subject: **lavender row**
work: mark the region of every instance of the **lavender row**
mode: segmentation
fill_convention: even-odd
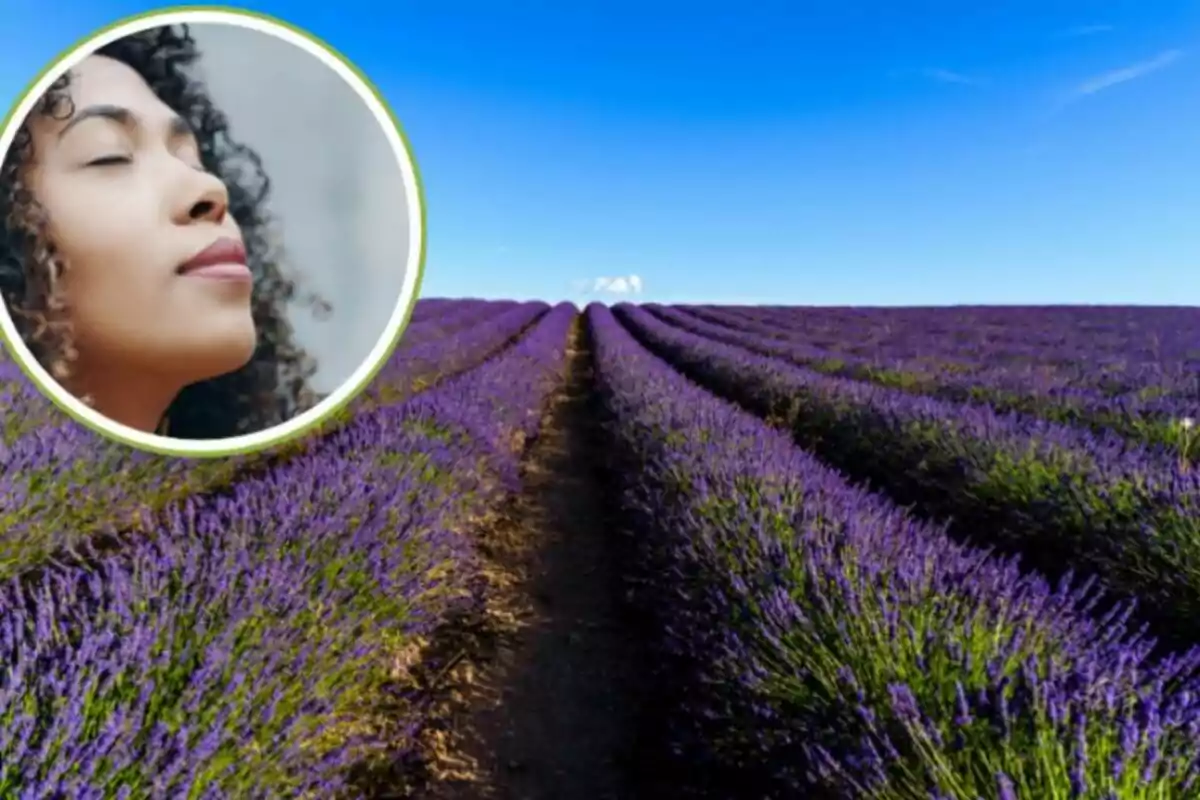
[[[0,797],[65,797],[333,798],[355,793],[347,770],[412,760],[429,698],[412,690],[409,671],[423,640],[447,615],[475,605],[476,556],[462,528],[501,497],[519,459],[514,433],[530,434],[532,421],[560,380],[567,329],[576,312],[568,306],[551,310],[521,341],[479,367],[405,403],[371,409],[284,465],[236,485],[228,495],[173,504],[157,534],[118,556],[101,557],[91,569],[55,569],[32,583],[12,580],[0,590],[0,763]]]
[[[783,336],[768,323],[755,323],[704,310],[653,307],[653,312],[672,324],[715,339],[788,360],[827,375],[866,381],[951,402],[986,402],[1000,411],[1031,414],[1065,424],[1078,424],[1097,430],[1113,430],[1136,441],[1167,448],[1190,460],[1197,457],[1195,436],[1190,427],[1200,399],[1200,382],[1193,372],[1180,370],[1167,375],[1149,368],[1125,373],[1119,378],[1106,378],[1103,372],[1093,371],[1066,375],[1051,373],[1039,368],[1017,369],[1010,366],[973,367],[962,352],[955,362],[938,357],[931,361],[891,363],[876,356],[856,356],[811,345],[805,341]],[[1079,363],[1094,365],[1095,357]]]
[[[766,312],[745,308],[687,308],[688,313],[708,321],[800,345],[826,357],[911,374],[914,380],[946,372],[962,376],[1009,375],[1033,383],[1045,391],[1074,386],[1108,389],[1111,394],[1142,386],[1171,373],[1178,373],[1196,357],[1169,359],[1161,353],[1153,355],[1125,330],[1112,331],[1113,326],[1090,322],[1094,308],[1046,309],[1046,315],[1033,315],[1006,308],[1000,313],[960,315],[951,309],[856,309],[830,318],[819,309],[793,308],[790,313]],[[1143,328],[1152,327],[1151,334],[1158,334],[1160,320],[1143,313]],[[1199,321],[1193,313],[1183,329],[1184,334]],[[1177,336],[1174,342],[1178,351],[1189,339]],[[1120,309],[1127,313],[1137,313],[1136,309]]]
[[[265,468],[266,464],[304,452],[323,436],[343,425],[367,404],[397,403],[446,377],[475,366],[531,324],[549,308],[540,302],[515,305],[464,328],[461,320],[453,322],[459,333],[444,337],[431,337],[398,350],[361,399],[318,431],[271,453],[217,460],[197,461],[145,454],[108,441],[63,416],[22,436],[0,455],[0,511],[3,515],[3,529],[0,535],[0,578],[15,574],[91,539],[116,540],[128,530],[147,531],[152,512],[181,497],[217,491],[238,477]]]
[[[790,313],[764,312],[746,309],[696,310],[696,315],[777,338],[787,338],[813,352],[807,360],[833,367],[838,360],[848,377],[866,377],[897,386],[924,386],[926,391],[951,400],[986,397],[1010,410],[1041,410],[1056,419],[1118,426],[1135,436],[1142,433],[1141,421],[1164,422],[1191,413],[1200,397],[1196,373],[1200,366],[1200,314],[1194,308],[1051,308],[1021,309],[842,309],[830,320],[825,309],[792,309]]]
[[[841,309],[835,320],[826,319],[826,309],[793,309],[788,313],[762,313],[749,309],[694,310],[697,315],[719,322],[735,321],[735,327],[747,326],[774,338],[787,338],[859,367],[874,366],[885,380],[914,382],[949,374],[957,381],[945,391],[969,392],[972,384],[985,384],[991,392],[1016,403],[1018,394],[1068,395],[1060,400],[1069,406],[1074,393],[1084,402],[1093,394],[1124,401],[1152,413],[1158,406],[1156,399],[1196,402],[1198,386],[1194,376],[1200,367],[1200,312],[1193,308],[1073,307],[1036,308],[910,309]]]
[[[420,298],[415,305],[410,320],[410,327],[405,335],[415,327],[429,321],[436,321],[444,326],[449,320],[464,320],[478,317],[486,313],[488,309],[502,304],[493,301],[475,300],[463,300],[447,298]]]
[[[1150,643],[1128,632],[1120,607],[1097,620],[1091,616],[1098,595],[1021,574],[1014,563],[954,544],[878,496],[859,489],[794,446],[787,435],[701,389],[639,346],[603,306],[586,311],[595,341],[597,376],[622,512],[635,553],[641,606],[662,638],[658,660],[663,691],[677,702],[673,744],[696,765],[722,765],[740,796],[794,796],[817,785],[840,797],[909,798],[1176,797],[1193,790],[1200,764],[1199,650],[1177,659],[1151,662]]]
[[[928,357],[955,362],[970,354],[969,364],[991,363],[1007,366],[1036,365],[1069,371],[1107,368],[1118,374],[1126,370],[1200,368],[1200,347],[1195,334],[1200,328],[1200,309],[1192,308],[1058,306],[1054,307],[868,308],[788,308],[710,307],[696,310],[714,312],[800,335],[812,345],[851,354],[905,361]]]
[[[791,428],[797,441],[836,468],[885,490],[899,503],[916,507],[926,518],[952,520],[954,533],[983,545],[1023,554],[1030,565],[1054,575],[1069,567],[1101,577],[1116,594],[1138,598],[1139,612],[1166,641],[1188,645],[1200,639],[1200,476],[1114,435],[1102,436],[1041,420],[997,412],[984,405],[951,404],[859,382],[833,378],[671,327],[638,307],[619,306],[617,312],[642,341],[705,386]]]
[[[364,391],[356,405],[396,402],[428,387],[445,375],[452,375],[476,365],[488,354],[520,334],[548,310],[549,306],[541,302],[514,303],[509,301],[496,301],[501,311],[482,320],[457,329],[453,341],[435,334],[405,349],[402,359],[393,358],[386,363],[373,383]],[[353,404],[347,411],[347,416],[358,411]]]

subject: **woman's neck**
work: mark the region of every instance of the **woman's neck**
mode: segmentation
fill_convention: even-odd
[[[73,392],[76,396],[88,399],[95,410],[110,420],[143,432],[152,434],[158,432],[167,409],[179,391],[179,387],[143,375],[133,378],[111,371],[103,371],[80,376],[74,383],[76,388]]]

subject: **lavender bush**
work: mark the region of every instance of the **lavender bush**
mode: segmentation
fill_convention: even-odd
[[[1097,596],[1086,587],[1052,587],[1006,561],[948,542],[942,531],[917,522],[883,499],[852,486],[761,421],[706,392],[642,349],[605,308],[593,305],[586,310],[595,341],[599,389],[624,519],[635,550],[642,606],[661,636],[662,683],[681,704],[673,732],[676,746],[697,764],[725,766],[742,796],[797,796],[814,787],[855,798],[1139,798],[1192,796],[1200,764],[1196,694],[1200,650],[1158,662],[1149,660],[1150,643],[1126,629],[1127,609],[1117,607],[1099,620],[1091,616]]]
[[[648,721],[680,780],[713,796],[961,800],[1153,800],[1199,796],[1200,536],[1194,417],[1186,412],[1196,313],[1165,309],[1164,322],[1130,309],[883,310],[591,305],[583,319],[593,338],[604,472],[635,612],[629,634],[650,636]],[[107,444],[52,412],[10,362],[0,359],[0,466],[0,798],[331,798],[371,795],[366,780],[387,773],[389,797],[411,789],[437,696],[415,677],[438,666],[425,648],[443,627],[481,611],[486,587],[471,528],[520,486],[520,461],[563,377],[568,330],[580,319],[571,305],[440,299],[419,302],[400,348],[366,393],[319,431],[266,455],[205,462],[149,457]],[[1108,405],[1154,428],[1147,436],[1103,416]]]
[[[218,491],[232,480],[271,462],[305,451],[319,437],[311,436],[267,454],[203,461],[158,456],[137,451],[107,441],[56,411],[46,411],[52,405],[22,379],[15,379],[4,387],[26,399],[5,409],[5,419],[32,413],[33,426],[0,449],[0,511],[5,529],[0,539],[0,579],[29,568],[95,538],[120,539],[129,531],[153,531],[152,512],[174,500],[200,493]],[[396,403],[452,375],[475,366],[542,315],[549,307],[540,303],[468,303],[450,314],[413,325],[371,388],[344,412],[325,425],[322,432],[334,430],[368,407],[381,403]]]
[[[347,768],[375,757],[406,758],[422,721],[422,697],[403,696],[408,713],[397,718],[393,696],[386,719],[373,712],[416,646],[450,611],[475,601],[470,584],[476,559],[461,524],[497,501],[512,484],[521,442],[535,432],[540,409],[561,378],[567,329],[576,315],[572,306],[559,306],[543,317],[518,343],[472,370],[404,403],[373,407],[294,458],[219,495],[183,500],[167,507],[159,530],[121,553],[97,558],[89,568],[50,569],[34,580],[11,580],[0,589],[0,797],[335,797],[350,791]]]
[[[823,374],[860,380],[953,402],[985,402],[998,411],[1018,412],[1103,431],[1112,430],[1138,441],[1168,448],[1191,461],[1178,421],[1195,415],[1200,401],[1200,351],[1189,336],[1199,321],[1191,309],[1119,310],[1127,314],[1141,313],[1124,324],[1143,338],[1115,334],[1099,324],[1087,325],[1089,309],[1075,309],[1060,319],[1061,309],[1036,309],[1026,313],[1004,309],[1004,324],[991,323],[1005,335],[987,337],[989,315],[981,312],[954,325],[946,313],[924,313],[899,331],[871,329],[887,316],[878,310],[840,315],[826,328],[798,332],[785,326],[813,315],[828,322],[828,315],[793,309],[790,314],[749,313],[743,310],[648,307],[659,318],[699,334],[762,354],[782,358]],[[1147,338],[1158,344],[1155,350],[1145,343]]]
[[[1022,553],[1031,566],[1053,573],[1071,567],[1102,578],[1109,589],[1138,600],[1140,612],[1169,643],[1186,645],[1200,641],[1200,474],[1112,434],[1105,436],[1036,418],[996,412],[984,405],[951,404],[856,381],[833,378],[667,325],[641,308],[622,306],[616,312],[639,336],[697,380],[789,426],[801,444],[846,473],[885,489],[898,503],[913,504],[928,518],[953,520],[956,531],[983,544]]]

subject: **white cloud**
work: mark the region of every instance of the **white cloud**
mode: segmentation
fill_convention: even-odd
[[[577,291],[593,294],[606,294],[625,295],[640,294],[643,289],[643,281],[639,275],[634,274],[629,276],[601,277],[590,280],[578,281],[573,282],[573,288]]]
[[[1076,96],[1083,96],[1092,95],[1104,90],[1154,73],[1170,65],[1182,57],[1183,51],[1175,49],[1165,51],[1150,59],[1100,74],[1086,80],[1076,87],[1075,92]]]

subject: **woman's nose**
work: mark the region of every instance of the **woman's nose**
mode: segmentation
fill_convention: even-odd
[[[181,194],[180,202],[175,215],[175,223],[180,224],[188,224],[200,221],[219,223],[223,221],[228,209],[228,191],[223,182],[212,174],[193,171],[189,185]]]

